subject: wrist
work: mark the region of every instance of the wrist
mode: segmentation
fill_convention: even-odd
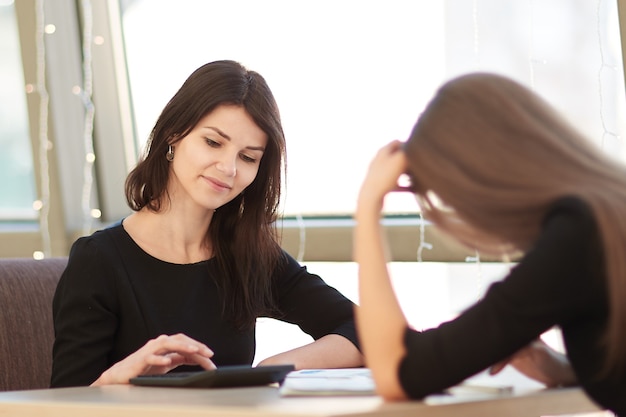
[[[364,209],[360,208],[355,211],[354,217],[355,222],[356,220],[357,225],[362,224],[370,224],[374,223],[379,224],[382,214],[382,209]]]
[[[380,198],[375,198],[367,196],[359,196],[355,213],[355,218],[358,220],[362,218],[380,217],[383,208],[384,200]]]
[[[568,386],[572,386],[577,385],[578,381],[573,369],[570,364],[567,360],[563,360],[561,364],[560,380],[558,385],[567,387]]]
[[[553,367],[552,365],[551,380],[546,385],[553,387],[559,387],[572,386],[577,384],[577,378],[569,361],[564,354],[558,354],[552,351],[547,352],[552,358]]]
[[[108,370],[106,370],[89,386],[100,386],[112,384],[111,378],[110,378]]]

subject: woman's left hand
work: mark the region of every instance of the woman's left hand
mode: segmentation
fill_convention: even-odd
[[[511,357],[499,363],[492,366],[488,372],[492,375],[498,374],[506,365],[511,365],[521,373],[532,379],[544,384],[548,387],[576,385],[577,379],[570,364],[565,355],[558,352],[553,349],[540,339],[538,339],[516,353]]]
[[[385,195],[392,191],[407,191],[408,189],[399,185],[398,181],[401,175],[405,174],[407,167],[407,163],[405,155],[402,149],[402,142],[395,140],[379,149],[376,155],[370,163],[367,174],[362,184],[359,196],[359,204],[365,203],[369,201],[381,202]]]

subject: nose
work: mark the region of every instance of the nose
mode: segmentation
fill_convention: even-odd
[[[216,165],[218,170],[226,175],[226,176],[233,177],[236,175],[237,168],[236,167],[237,156],[233,156],[225,153]]]

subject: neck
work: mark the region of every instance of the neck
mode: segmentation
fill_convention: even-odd
[[[204,213],[204,216],[186,216],[176,213],[170,209],[155,213],[144,208],[140,211],[132,214],[124,220],[124,227],[129,234],[142,249],[156,258],[173,263],[193,263],[208,259],[212,256],[212,242],[208,241],[207,234],[213,212]]]

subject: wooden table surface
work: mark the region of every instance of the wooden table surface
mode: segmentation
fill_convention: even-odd
[[[494,394],[431,396],[422,401],[386,403],[378,396],[326,397],[281,397],[277,387],[270,386],[243,388],[199,389],[143,387],[119,385],[117,386],[69,388],[43,390],[0,392],[0,416],[75,417],[126,416],[141,417],[180,416],[211,416],[240,417],[263,416],[284,417],[407,416],[455,416],[472,417],[505,416],[509,417],[553,415],[591,412],[599,410],[579,388],[554,389]]]

